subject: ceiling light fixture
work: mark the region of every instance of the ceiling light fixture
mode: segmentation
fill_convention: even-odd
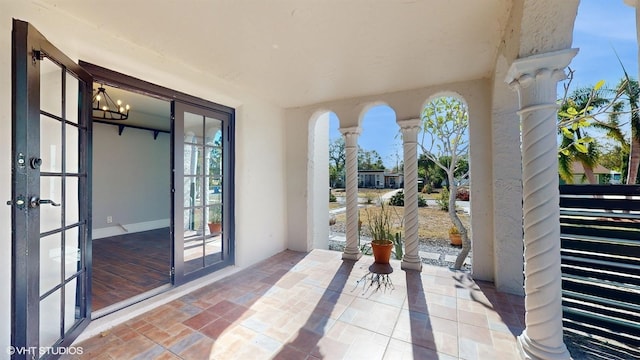
[[[125,106],[121,100],[113,101],[111,97],[106,93],[106,89],[104,87],[100,86],[93,95],[92,103],[93,101],[93,118],[97,119],[112,120],[124,120],[128,119],[130,107],[127,103]]]

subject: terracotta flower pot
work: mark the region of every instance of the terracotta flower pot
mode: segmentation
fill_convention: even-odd
[[[217,234],[221,233],[222,229],[222,224],[220,223],[208,223],[209,229],[211,234]]]
[[[451,245],[457,246],[461,246],[462,245],[462,241],[461,234],[449,234],[450,241]]]
[[[389,262],[393,246],[393,244],[391,241],[381,240],[375,240],[371,242],[374,258],[375,263],[384,264],[389,264]]]

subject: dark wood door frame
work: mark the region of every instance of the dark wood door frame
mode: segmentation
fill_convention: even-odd
[[[29,206],[29,198],[40,196],[40,167],[31,165],[31,160],[40,158],[40,62],[45,56],[79,78],[78,102],[79,108],[78,128],[84,130],[79,133],[79,217],[79,234],[83,234],[79,243],[82,259],[82,267],[76,274],[82,294],[86,295],[80,303],[79,312],[80,321],[65,334],[56,346],[68,346],[89,323],[90,305],[90,259],[91,209],[88,205],[91,200],[91,164],[89,160],[91,155],[91,125],[88,120],[90,105],[92,81],[91,75],[55,47],[29,23],[14,19],[12,34],[12,190],[11,198],[12,244],[12,264],[11,343],[17,350],[49,345],[39,343],[40,269],[39,257],[40,249],[39,208]],[[15,359],[26,358],[30,354],[16,352],[11,356]]]
[[[225,136],[227,156],[224,161],[224,166],[228,169],[225,180],[226,184],[225,189],[230,195],[225,211],[227,232],[229,247],[228,259],[230,264],[235,263],[235,213],[234,196],[235,192],[234,181],[235,151],[235,109],[152,83],[81,60],[78,63],[91,74],[96,82],[119,88],[159,99],[171,102],[172,106],[171,133],[170,137],[171,159],[170,163],[171,169],[175,169],[175,147],[176,143],[175,134],[175,103],[177,102],[196,107],[208,112],[216,113],[227,119],[227,130]],[[183,271],[175,268],[175,227],[173,215],[176,211],[175,196],[171,196],[171,203],[170,236],[172,243],[172,284],[176,285],[176,271]],[[206,271],[200,271],[185,277],[179,277],[177,285],[190,281],[220,268],[215,266]],[[175,190],[175,178],[172,170],[171,183],[172,194]]]

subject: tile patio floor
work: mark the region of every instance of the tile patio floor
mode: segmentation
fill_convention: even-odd
[[[356,282],[367,274],[374,259],[366,256],[356,262],[341,260],[341,252],[315,250],[307,254],[285,251],[241,272],[202,288],[135,318],[104,333],[74,346],[83,346],[84,359],[367,359],[518,359],[515,336],[522,332],[524,319],[524,298],[497,292],[491,283],[474,282],[468,274],[425,265],[422,272],[401,271],[399,261],[392,261],[393,273],[389,276],[395,287],[377,290]]]

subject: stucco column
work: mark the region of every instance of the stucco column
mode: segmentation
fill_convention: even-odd
[[[520,103],[520,115],[522,132],[523,192],[524,238],[525,308],[526,312],[525,321],[526,328],[518,338],[521,353],[525,359],[569,359],[570,355],[563,341],[561,294],[560,237],[556,111],[557,82],[565,78],[564,68],[568,65],[578,49],[567,49],[533,56],[516,60],[511,66],[506,81],[518,92]]]
[[[346,245],[342,257],[343,259],[358,260],[362,255],[358,246],[358,223],[359,219],[358,208],[358,161],[357,157],[358,149],[358,138],[361,131],[360,127],[351,127],[347,128],[341,128],[340,131],[344,137],[345,141],[346,163],[345,162],[346,172],[346,241]]]
[[[418,194],[417,147],[417,136],[420,130],[421,119],[411,119],[409,120],[396,121],[401,128],[403,138],[404,166],[404,228],[405,253],[401,265],[402,270],[416,270],[420,271],[422,268],[422,263],[418,253],[419,242],[418,237]]]

